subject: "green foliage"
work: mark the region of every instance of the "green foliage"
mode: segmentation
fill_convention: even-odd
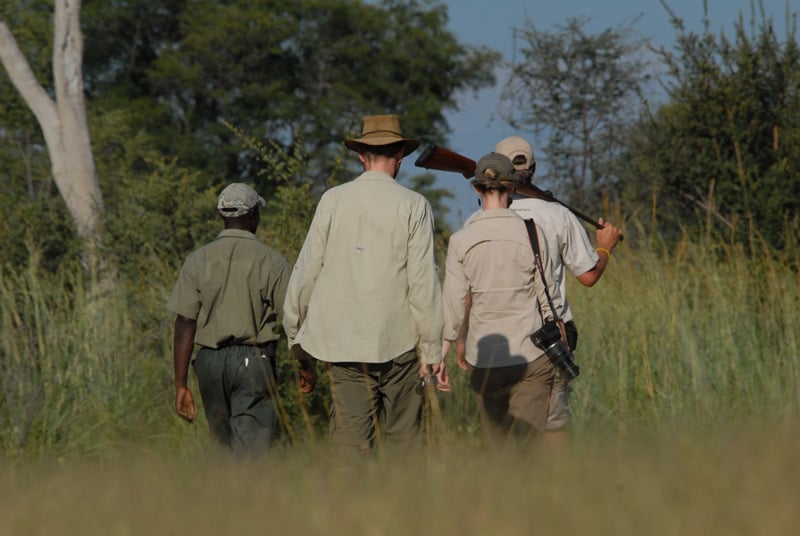
[[[263,143],[277,142],[287,149],[302,139],[309,162],[304,173],[319,185],[328,185],[329,165],[341,141],[360,127],[361,114],[392,112],[402,113],[405,131],[441,141],[446,133],[445,110],[455,106],[458,91],[477,90],[493,83],[492,67],[499,58],[495,52],[463,45],[446,29],[446,8],[432,1],[387,0],[377,3],[354,0],[326,0],[229,2],[173,0],[169,2],[139,1],[111,5],[96,3],[88,7],[85,22],[86,41],[105,45],[86,52],[86,71],[94,104],[105,108],[126,106],[124,99],[150,110],[137,116],[137,127],[148,131],[161,152],[178,156],[180,164],[202,169],[218,183],[235,179],[257,182],[258,154],[235,146],[235,137],[221,122],[233,123]]]
[[[675,15],[672,21],[678,35],[675,51],[659,51],[669,73],[669,101],[652,116],[643,118],[630,139],[631,168],[628,177],[628,199],[634,202],[657,203],[661,223],[701,227],[708,233],[719,233],[728,240],[754,245],[754,238],[761,236],[776,249],[786,247],[785,238],[797,235],[800,210],[800,50],[796,37],[796,26],[787,24],[787,38],[782,42],[775,33],[772,20],[761,11],[759,19],[754,16],[748,27],[741,16],[735,25],[733,40],[721,33],[718,37],[710,33],[708,20],[703,34],[687,33]]]
[[[24,452],[30,454],[77,452],[99,454],[112,445],[141,435],[148,437],[168,433],[170,417],[168,405],[169,384],[165,379],[165,338],[143,337],[135,319],[137,311],[130,308],[124,293],[114,292],[90,302],[82,270],[71,263],[64,263],[54,274],[41,270],[40,252],[32,245],[30,261],[21,266],[3,265],[0,269],[0,325],[3,336],[0,345],[0,443],[5,453]]]
[[[582,18],[569,18],[565,24],[552,31],[537,30],[532,21],[527,20],[523,28],[514,29],[514,38],[517,57],[512,58],[509,77],[503,91],[503,115],[513,128],[531,131],[540,139],[546,139],[541,151],[550,171],[547,177],[554,187],[579,207],[598,204],[601,190],[614,193],[618,179],[617,162],[623,150],[625,128],[639,107],[643,89],[649,78],[646,62],[640,56],[643,44],[630,38],[631,28],[606,29],[596,34],[589,34],[585,28],[589,20]]]

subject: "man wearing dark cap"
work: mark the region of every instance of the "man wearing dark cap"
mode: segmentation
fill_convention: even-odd
[[[433,212],[425,197],[395,182],[403,158],[415,150],[420,141],[402,136],[398,115],[364,116],[362,137],[345,141],[346,148],[356,151],[365,171],[354,180],[330,189],[322,196],[293,271],[287,292],[284,326],[293,352],[308,354],[325,363],[330,379],[333,408],[330,435],[333,444],[352,452],[369,453],[380,436],[397,449],[413,448],[420,443],[422,397],[416,388],[422,376],[440,373],[441,353],[441,291],[434,259]]]
[[[214,241],[191,253],[187,258],[167,302],[167,308],[176,314],[174,338],[174,359],[177,414],[191,423],[196,415],[193,396],[187,384],[188,368],[194,344],[200,346],[193,364],[211,433],[218,442],[238,454],[252,455],[264,452],[271,446],[277,433],[275,355],[279,334],[276,327],[282,308],[291,268],[284,257],[258,240],[255,234],[260,220],[260,207],[266,206],[264,200],[249,185],[234,183],[227,186],[219,195],[217,208],[224,222],[224,229]]]
[[[537,268],[529,235],[524,221],[507,206],[516,184],[513,164],[506,156],[491,152],[478,161],[472,185],[480,197],[482,209],[460,230],[451,236],[448,246],[443,294],[444,310],[444,327],[443,356],[458,337],[465,318],[467,296],[471,296],[468,333],[465,346],[465,362],[459,364],[470,372],[470,384],[478,399],[484,436],[490,443],[512,439],[526,442],[545,431],[550,395],[556,373],[553,364],[529,337],[552,317],[541,273]],[[547,274],[550,270],[546,247],[542,249],[542,267]]]

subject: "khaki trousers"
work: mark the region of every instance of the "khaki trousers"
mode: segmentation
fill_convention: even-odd
[[[421,445],[422,394],[416,389],[419,382],[419,361],[415,350],[411,350],[392,360],[384,363],[328,363],[332,401],[332,419],[330,429],[330,439],[334,446],[357,453],[368,453],[379,439],[385,441],[388,447],[407,451],[415,449]]]
[[[482,427],[485,439],[490,443],[509,440],[524,441],[532,438],[545,430],[551,393],[557,372],[549,359],[544,355],[530,363],[504,367],[482,368],[472,368],[470,384],[477,396],[480,410]]]

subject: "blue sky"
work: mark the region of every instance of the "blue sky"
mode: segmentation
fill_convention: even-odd
[[[472,45],[485,45],[502,53],[504,60],[510,60],[513,52],[512,28],[522,27],[526,19],[530,19],[538,30],[547,31],[565,23],[568,17],[585,17],[589,19],[587,30],[596,31],[630,25],[639,37],[650,39],[655,45],[671,47],[675,37],[667,12],[658,0],[489,0],[446,0],[450,17],[449,26],[461,42]],[[506,75],[502,70],[497,70],[498,85],[477,95],[467,94],[460,97],[460,111],[446,114],[452,131],[449,148],[476,160],[493,149],[497,141],[509,135],[518,134],[531,138],[527,133],[514,131],[499,118],[493,116]],[[451,223],[457,228],[477,207],[476,198],[467,181],[457,174],[438,172],[437,185],[451,190],[457,197],[451,205]],[[750,17],[750,0],[706,0],[711,30],[715,32],[724,30],[729,36],[740,11],[747,22]],[[683,19],[687,29],[701,31],[704,0],[666,0],[676,15]],[[767,16],[772,16],[778,35],[785,36],[787,0],[762,0]],[[800,0],[788,0],[789,13],[797,17],[800,10]],[[538,162],[538,171],[543,174],[547,171],[545,162]],[[416,173],[420,169],[409,166],[404,173]]]

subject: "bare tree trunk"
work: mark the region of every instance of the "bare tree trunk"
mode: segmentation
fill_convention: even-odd
[[[81,0],[55,0],[53,58],[55,101],[36,79],[34,74],[11,32],[0,15],[0,58],[12,82],[36,117],[44,136],[49,153],[54,181],[76,225],[79,235],[88,241],[91,249],[99,243],[99,225],[98,214],[102,206],[102,198],[96,173],[85,107],[82,65],[83,41],[80,25]]]

